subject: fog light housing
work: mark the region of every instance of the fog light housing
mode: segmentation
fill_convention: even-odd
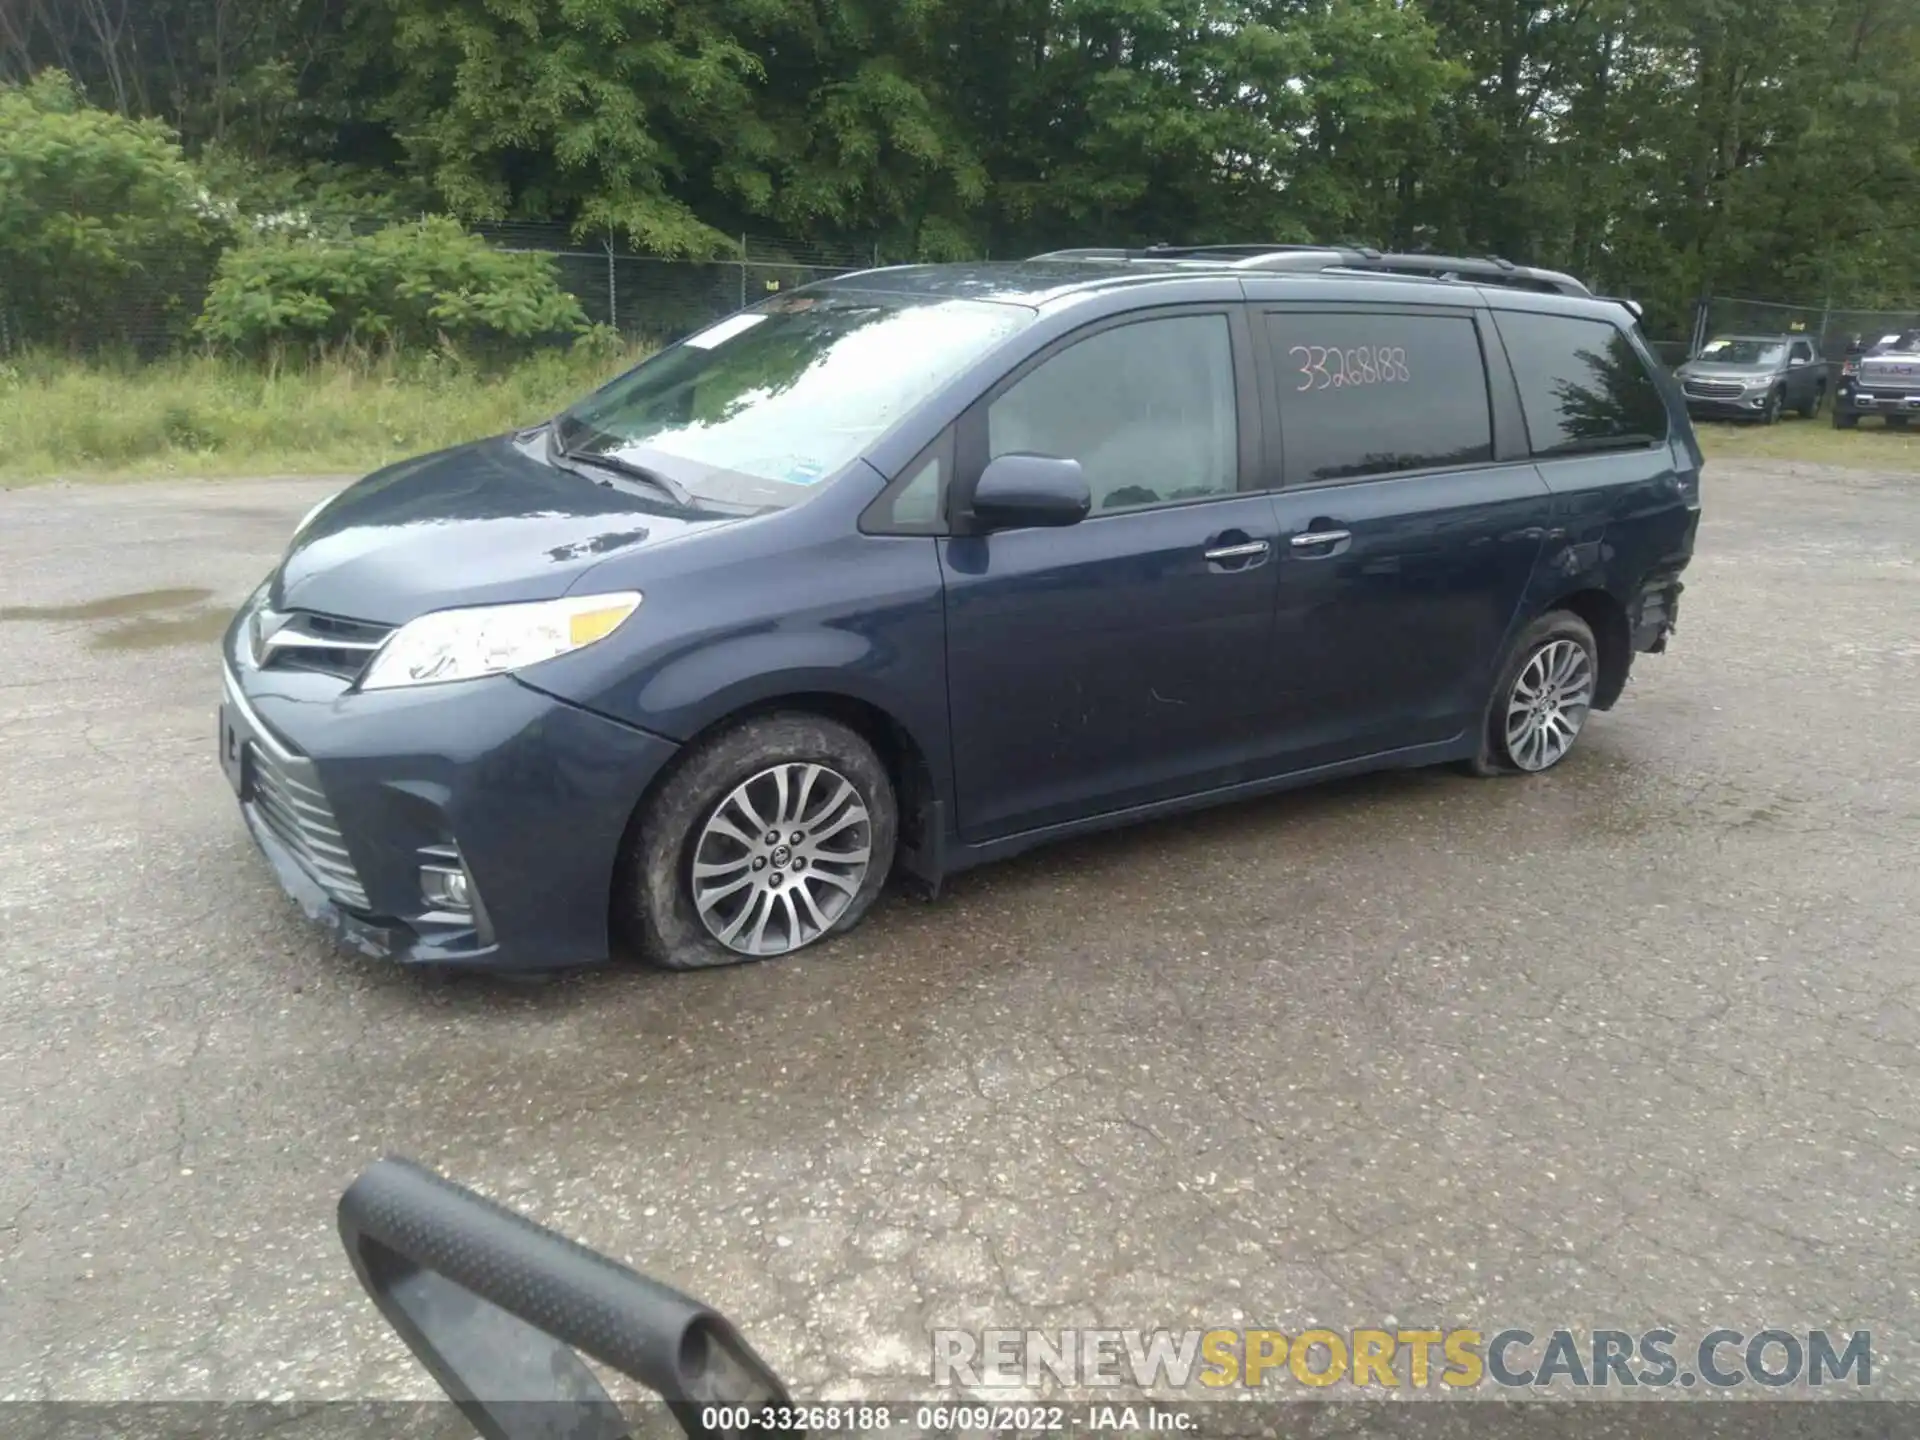
[[[460,913],[469,912],[473,906],[470,880],[462,866],[428,865],[421,867],[421,892],[428,905],[436,910]]]

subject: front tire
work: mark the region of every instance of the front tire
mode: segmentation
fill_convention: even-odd
[[[1783,401],[1783,394],[1779,389],[1775,389],[1769,395],[1759,419],[1760,424],[1770,426],[1777,424],[1781,416]]]
[[[1480,776],[1544,773],[1564,760],[1585,728],[1598,682],[1599,664],[1597,645],[1590,627],[1579,616],[1564,610],[1549,612],[1533,622],[1516,638],[1496,679],[1484,718],[1479,753],[1466,765],[1470,773]]]
[[[869,910],[887,881],[897,839],[897,801],[886,769],[867,741],[842,724],[810,713],[781,713],[748,721],[699,744],[641,809],[633,838],[623,853],[615,918],[644,959],[663,968],[683,971],[785,956],[855,926]]]
[[[1832,416],[1833,429],[1848,430],[1856,428],[1859,420],[1859,414],[1843,409],[1837,401]]]

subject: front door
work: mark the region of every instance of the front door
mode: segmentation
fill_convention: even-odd
[[[1019,370],[961,421],[958,469],[963,483],[998,454],[1034,453],[1079,460],[1092,492],[1093,512],[1077,526],[952,537],[940,541],[946,589],[950,707],[961,834],[970,841],[999,837],[1250,778],[1270,769],[1274,747],[1265,655],[1272,624],[1276,562],[1274,508],[1268,495],[1243,492],[1243,477],[1254,474],[1254,383],[1246,319],[1232,306],[1162,312],[1077,333]]]
[[[1516,457],[1497,462],[1480,324],[1468,309],[1276,308],[1263,316],[1283,460],[1283,485],[1276,494],[1280,553],[1275,637],[1276,697],[1289,769],[1302,769],[1450,740],[1479,718],[1498,649],[1522,598],[1550,526],[1550,493],[1517,433],[1508,447]]]

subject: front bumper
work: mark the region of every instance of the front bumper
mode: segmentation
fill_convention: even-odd
[[[1843,384],[1836,398],[1836,407],[1843,413],[1862,415],[1920,415],[1920,393],[1889,390],[1866,390],[1852,384]]]
[[[405,963],[530,971],[599,963],[610,955],[610,899],[621,842],[640,797],[678,748],[673,742],[568,704],[510,677],[364,694],[325,674],[253,667],[239,616],[226,637],[221,755],[255,840],[302,911],[351,951]],[[422,887],[422,867],[464,870],[472,902],[466,911],[430,902]]]
[[[1695,418],[1758,419],[1764,414],[1768,391],[1734,397],[1700,397],[1682,390],[1689,417]]]

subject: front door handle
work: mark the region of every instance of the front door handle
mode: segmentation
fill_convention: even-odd
[[[1350,531],[1342,529],[1312,531],[1291,537],[1290,544],[1297,549],[1302,549],[1348,541],[1351,537]]]
[[[1206,561],[1217,563],[1238,560],[1249,560],[1268,554],[1270,544],[1264,540],[1251,540],[1249,541],[1210,549],[1204,552]]]

